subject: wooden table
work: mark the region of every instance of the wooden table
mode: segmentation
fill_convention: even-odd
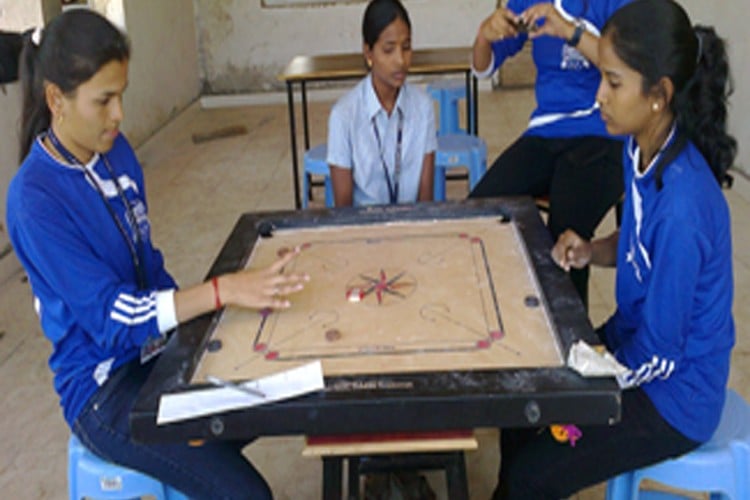
[[[278,78],[286,83],[289,117],[292,158],[292,169],[295,193],[295,208],[301,208],[296,123],[294,107],[294,83],[300,83],[304,141],[304,152],[310,148],[307,103],[306,83],[312,81],[328,81],[363,78],[368,72],[362,53],[343,54],[294,57]],[[465,75],[467,93],[466,108],[469,133],[476,135],[478,131],[477,109],[478,101],[478,81],[471,73],[471,47],[462,48],[444,48],[420,50],[413,51],[412,60],[409,73],[413,75],[430,75],[460,73]]]

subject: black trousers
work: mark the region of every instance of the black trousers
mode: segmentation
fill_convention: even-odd
[[[622,140],[593,136],[560,139],[522,136],[499,156],[470,194],[470,198],[490,197],[512,195],[548,196],[550,208],[548,226],[554,242],[565,229],[574,229],[582,238],[591,239],[596,228],[608,211],[621,198],[623,191],[622,168]],[[571,277],[584,303],[587,304],[589,269],[571,270]]]
[[[582,431],[582,436],[573,448],[570,444],[556,441],[547,429],[516,429],[502,430],[500,439],[501,463],[498,485],[493,496],[493,500],[527,499],[544,500],[557,500],[571,496],[580,490],[607,480],[623,472],[649,465],[689,452],[699,445],[674,429],[663,419],[642,389],[636,388],[623,391],[621,423],[611,426],[578,426]]]

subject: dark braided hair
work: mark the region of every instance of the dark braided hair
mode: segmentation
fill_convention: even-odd
[[[49,23],[35,42],[32,31],[24,33],[24,46],[21,56],[20,69],[23,97],[20,142],[20,161],[24,159],[30,150],[35,137],[50,126],[51,114],[45,98],[45,82],[55,83],[66,95],[73,96],[79,86],[89,80],[105,65],[113,60],[122,61],[128,60],[130,55],[129,43],[125,35],[100,14],[87,9],[75,9],[64,12]]]
[[[652,91],[662,77],[668,77],[674,86],[674,96],[669,104],[676,121],[676,137],[664,153],[656,166],[656,180],[659,190],[663,185],[663,171],[679,154],[689,141],[693,142],[706,160],[720,185],[733,163],[737,149],[736,140],[727,133],[727,100],[732,91],[728,60],[724,42],[711,27],[692,26],[689,17],[682,7],[674,0],[635,0],[615,12],[605,25],[602,36],[610,36],[616,54],[630,67],[642,75],[644,94]]]

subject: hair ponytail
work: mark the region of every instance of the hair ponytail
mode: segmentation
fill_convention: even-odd
[[[662,78],[669,77],[676,91],[669,105],[677,124],[676,137],[655,168],[657,186],[661,188],[663,171],[690,141],[694,143],[706,160],[721,185],[727,170],[732,165],[736,152],[736,141],[727,132],[727,99],[731,91],[728,60],[723,42],[712,28],[698,27],[694,29],[687,14],[675,0],[634,0],[621,8],[610,17],[602,31],[604,35],[610,36],[617,56],[642,76],[644,94],[650,93]]]
[[[37,65],[39,47],[32,40],[33,31],[26,31],[23,36],[23,46],[20,58],[20,78],[22,89],[22,106],[20,138],[20,155],[19,162],[23,161],[30,149],[34,138],[50,126],[50,112],[47,106],[44,93],[44,82],[38,70]]]
[[[737,150],[737,144],[735,139],[727,133],[727,100],[732,91],[728,59],[724,42],[711,27],[696,26],[694,30],[698,45],[697,65],[691,83],[674,96],[673,105],[678,127],[696,146],[707,161],[719,183],[723,183],[727,170],[732,166]]]
[[[45,29],[26,32],[24,36],[20,73],[23,98],[23,105],[21,119],[20,148],[21,162],[27,156],[36,137],[50,126],[51,114],[46,102],[45,89],[46,82],[56,84],[66,96],[73,96],[80,85],[90,79],[106,64],[114,60],[121,61],[129,59],[130,53],[129,44],[125,35],[100,14],[88,9],[74,9],[64,12],[51,21]]]

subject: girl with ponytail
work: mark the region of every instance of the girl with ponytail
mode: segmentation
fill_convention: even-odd
[[[552,250],[553,258],[565,269],[593,264],[617,267],[615,313],[598,331],[603,343],[627,370],[618,380],[623,389],[621,422],[611,426],[583,426],[575,447],[555,442],[548,432],[502,430],[500,483],[495,498],[560,498],[624,472],[686,453],[709,439],[717,427],[724,402],[735,331],[732,317],[733,283],[729,209],[719,186],[735,156],[736,142],[726,131],[729,72],[725,45],[712,28],[693,26],[683,8],[673,0],[636,0],[618,10],[605,25],[598,50],[602,81],[596,96],[609,133],[628,136],[623,156],[625,192],[623,218],[620,230],[605,238],[589,242],[570,230],[563,233]]]
[[[241,455],[245,442],[219,442],[196,447],[183,443],[151,445],[132,442],[128,415],[154,364],[153,360],[177,324],[229,304],[252,308],[286,308],[290,305],[285,296],[301,289],[307,276],[281,274],[296,252],[291,252],[267,269],[226,274],[188,288],[178,289],[151,240],[143,173],[134,152],[118,128],[123,118],[122,98],[128,82],[129,45],[125,36],[103,17],[90,10],[74,9],[57,16],[45,29],[27,33],[22,58],[23,111],[21,137],[22,165],[9,186],[7,201],[7,227],[15,252],[28,274],[42,328],[53,347],[49,362],[65,419],[83,445],[106,460],[145,472],[193,498],[271,498],[271,491],[259,472]]]
[[[51,126],[51,112],[47,102],[45,82],[55,84],[63,94],[73,94],[79,85],[93,77],[102,66],[111,61],[127,62],[131,53],[127,39],[123,35],[106,23],[92,22],[86,18],[95,19],[93,13],[86,12],[80,15],[65,15],[59,17],[50,29],[37,28],[24,34],[25,42],[20,61],[20,72],[23,96],[23,102],[21,122],[20,146],[21,162],[26,157],[35,138]],[[86,25],[85,31],[74,31],[82,21],[78,18],[84,18]]]

